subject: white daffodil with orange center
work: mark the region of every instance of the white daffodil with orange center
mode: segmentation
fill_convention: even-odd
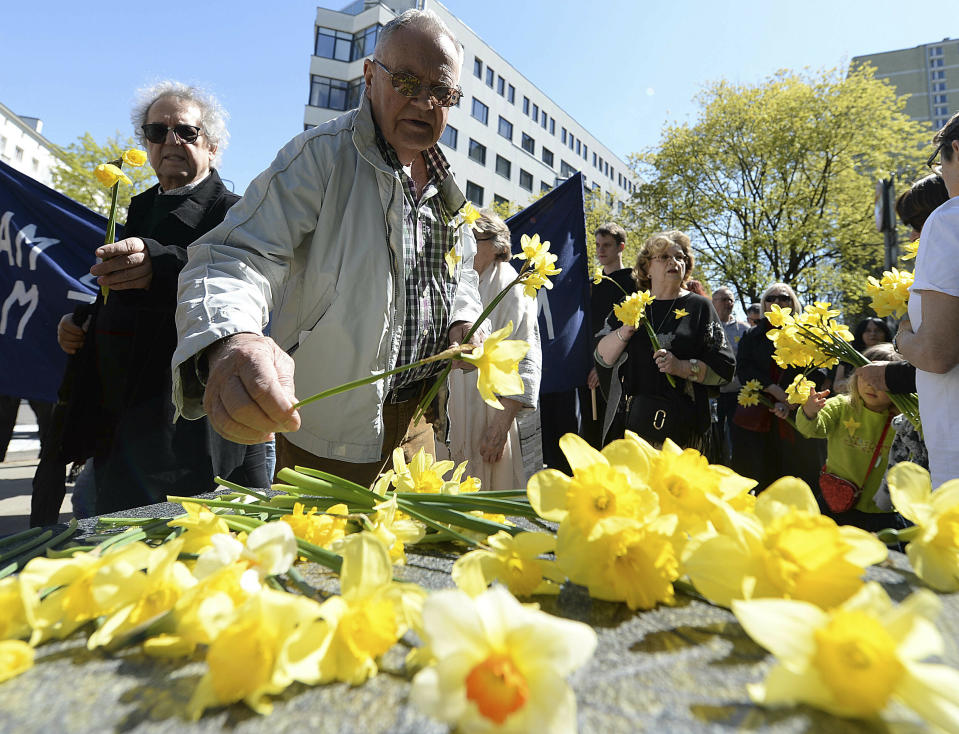
[[[919,662],[926,658],[944,653],[944,643],[934,623],[941,604],[934,594],[925,590],[917,591],[896,607],[881,586],[872,581],[839,607],[827,612],[807,602],[776,599],[734,600],[732,609],[748,635],[774,655],[778,661],[763,683],[748,686],[753,701],[768,706],[807,704],[843,717],[871,719],[881,714],[895,700],[914,710],[924,721],[946,732],[959,731],[959,672],[944,665]]]
[[[474,598],[461,591],[442,591],[431,594],[424,604],[423,615],[425,641],[432,651],[435,662],[414,676],[410,699],[419,710],[449,724],[458,731],[476,734],[487,732],[566,734],[576,731],[576,701],[565,678],[590,658],[596,646],[596,633],[583,623],[558,618],[519,603],[503,587],[495,587]]]

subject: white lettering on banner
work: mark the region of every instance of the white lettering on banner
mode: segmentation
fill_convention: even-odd
[[[25,328],[30,318],[37,307],[39,299],[39,291],[35,283],[27,290],[23,281],[17,280],[11,293],[4,302],[0,311],[0,335],[6,335],[9,312],[15,301],[20,306],[26,306],[26,309],[20,319],[16,333],[16,340],[22,340]]]
[[[10,266],[23,267],[22,257],[24,244],[29,247],[28,266],[31,271],[36,270],[36,263],[37,257],[44,249],[60,242],[56,239],[36,236],[36,224],[29,224],[21,229],[11,243],[10,230],[10,221],[13,215],[13,211],[6,211],[0,219],[0,252],[7,252]]]
[[[537,294],[538,309],[537,318],[541,315],[545,314],[546,331],[548,340],[552,341],[555,337],[554,327],[548,300],[545,289],[540,288]]]

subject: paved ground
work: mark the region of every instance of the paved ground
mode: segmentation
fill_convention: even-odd
[[[32,490],[32,480],[37,465],[40,446],[36,418],[26,403],[22,403],[18,414],[16,427],[7,451],[5,461],[0,464],[0,537],[29,528],[30,501]],[[66,498],[61,509],[61,521],[66,522],[72,515],[71,488],[68,484]]]

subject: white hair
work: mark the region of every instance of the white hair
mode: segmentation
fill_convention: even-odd
[[[173,97],[193,103],[200,109],[202,130],[211,148],[216,146],[216,152],[213,161],[214,166],[219,164],[221,156],[229,141],[229,134],[226,124],[228,113],[214,96],[198,87],[171,80],[165,80],[138,90],[135,103],[131,112],[131,118],[137,139],[146,148],[146,140],[141,127],[147,123],[149,110],[160,98]]]
[[[451,40],[458,53],[458,61],[462,65],[464,54],[463,47],[444,21],[432,10],[420,10],[415,8],[407,10],[390,21],[381,29],[378,36],[374,54],[385,48],[394,33],[405,28],[416,28],[433,33],[438,36],[444,36]]]

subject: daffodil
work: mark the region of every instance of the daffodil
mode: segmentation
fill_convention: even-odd
[[[455,277],[456,269],[462,258],[456,250],[455,244],[445,255],[444,258],[449,274],[451,278]]]
[[[24,641],[18,640],[0,640],[0,683],[19,675],[33,666],[34,662],[34,649]]]
[[[111,187],[121,182],[131,186],[132,182],[115,164],[108,163],[106,164],[99,164],[94,170],[94,176],[99,183],[106,187]]]
[[[182,506],[187,513],[168,522],[168,526],[184,528],[185,532],[181,535],[184,553],[197,554],[209,547],[211,535],[229,533],[229,528],[224,519],[202,504],[191,502],[183,502]]]
[[[542,258],[548,253],[550,242],[546,241],[541,242],[538,234],[535,234],[531,237],[525,234],[521,236],[521,252],[513,256],[517,259],[524,259],[532,262]]]
[[[27,606],[34,610],[37,601],[35,592],[24,584],[19,576],[9,576],[0,580],[0,641],[10,639],[24,638],[30,636],[30,626],[27,614]]]
[[[905,251],[900,257],[900,260],[907,261],[916,259],[920,243],[920,239],[918,238],[914,241],[905,243],[903,247]]]
[[[906,530],[912,535],[905,550],[913,569],[923,582],[940,592],[953,592],[959,589],[959,480],[949,480],[933,492],[928,471],[910,462],[901,462],[890,468],[888,479],[890,495],[896,510],[917,526]]]
[[[646,306],[656,299],[648,290],[633,293],[628,296],[621,302],[614,306],[614,315],[624,324],[637,328],[644,317]]]
[[[469,201],[466,201],[458,212],[464,222],[472,228],[474,228],[476,221],[480,218],[481,214],[479,210]]]
[[[839,526],[830,518],[821,515],[815,499],[807,484],[793,477],[785,477],[772,484],[757,498],[753,513],[735,511],[729,503],[716,501],[721,512],[711,516],[716,532],[707,532],[690,539],[683,560],[683,569],[699,592],[715,603],[728,607],[733,599],[775,597],[804,600],[827,610],[845,601],[861,588],[865,568],[886,559],[888,549],[873,535],[852,526]]]
[[[897,318],[901,317],[907,312],[910,290],[914,281],[914,273],[893,268],[888,271],[883,271],[881,279],[876,279],[873,275],[867,278],[866,292],[871,299],[870,305],[877,314],[882,317],[893,315]]]
[[[373,507],[375,512],[371,519],[370,531],[381,540],[389,552],[392,563],[402,565],[406,563],[405,545],[418,543],[425,536],[425,528],[423,524],[413,519],[398,509],[398,503],[395,495]]]
[[[790,315],[793,310],[789,307],[781,308],[780,306],[773,304],[770,311],[764,313],[765,316],[773,327],[780,327],[791,322],[792,318]]]
[[[341,503],[330,506],[325,513],[318,513],[317,508],[312,506],[308,512],[302,503],[296,502],[290,514],[282,516],[280,520],[290,525],[295,536],[314,545],[329,549],[335,541],[343,538],[346,532],[348,509],[347,505]]]
[[[959,731],[959,672],[944,665],[919,662],[925,658],[944,653],[943,639],[933,623],[941,604],[929,590],[917,591],[896,607],[881,586],[872,581],[839,607],[828,612],[806,602],[771,599],[733,602],[733,610],[747,634],[777,657],[777,663],[763,683],[748,686],[753,701],[768,706],[807,704],[842,717],[872,718],[882,713],[893,700],[914,710],[925,722],[946,731]]]
[[[525,272],[520,278],[524,288],[524,294],[528,297],[535,297],[538,290],[543,287],[552,289],[552,282],[550,278],[560,273],[561,269],[556,268],[554,264],[557,260],[557,255],[546,252],[532,260],[532,269]]]
[[[323,622],[316,641],[324,650],[319,664],[317,682],[344,681],[355,685],[362,683],[377,672],[377,660],[414,624],[418,624],[425,591],[415,584],[393,582],[390,555],[383,542],[371,533],[361,532],[349,536],[337,545],[344,559],[340,576],[341,596],[333,596],[321,605],[320,612]]]
[[[790,404],[799,405],[805,404],[808,400],[812,392],[816,389],[815,384],[810,380],[806,379],[804,375],[801,374],[796,376],[792,382],[786,389],[787,400]]]
[[[324,649],[316,645],[316,630],[314,623],[318,620],[320,605],[305,597],[264,588],[261,592],[251,597],[234,612],[231,622],[223,628],[210,645],[206,658],[208,671],[200,681],[187,707],[190,717],[197,720],[206,708],[242,701],[257,713],[268,714],[273,708],[268,697],[283,692],[295,679],[309,685],[316,682],[319,659]]]
[[[507,339],[513,333],[513,324],[511,320],[506,326],[490,334],[482,344],[471,352],[462,354],[460,359],[478,368],[477,387],[482,398],[490,406],[497,409],[503,408],[496,395],[517,395],[523,393],[524,385],[518,371],[519,362],[528,352],[530,345],[525,341]]]
[[[850,436],[854,436],[862,424],[851,416],[846,420],[841,423],[846,429]]]
[[[596,633],[585,624],[553,617],[534,608],[521,605],[503,587],[495,587],[473,599],[462,591],[443,591],[432,594],[426,601],[423,612],[426,641],[435,656],[435,663],[416,674],[409,698],[419,710],[449,724],[458,731],[480,734],[486,732],[565,734],[576,730],[576,699],[564,678],[590,658],[596,646]]]
[[[604,277],[604,271],[602,266],[597,266],[594,271],[592,281],[594,285],[599,285],[602,281]]]
[[[407,465],[402,448],[396,448],[393,453],[393,473],[391,481],[397,492],[438,493],[454,493],[458,484],[444,478],[447,473],[454,468],[454,462],[447,460],[436,461],[433,455],[426,453],[425,448],[420,448]]]
[[[738,395],[737,400],[738,404],[745,407],[759,405],[759,394],[762,390],[762,384],[757,380],[753,379],[746,382],[741,389]]]
[[[456,585],[472,596],[477,596],[496,580],[505,584],[514,595],[522,597],[541,594],[558,594],[565,576],[556,566],[555,561],[540,559],[541,555],[555,550],[556,538],[552,533],[532,532],[523,532],[514,536],[504,530],[486,538],[486,547],[466,553],[453,564],[452,577]]]
[[[108,616],[88,639],[88,648],[109,647],[144,629],[173,608],[183,592],[197,582],[184,564],[177,559],[184,543],[178,539],[163,544],[152,550],[144,573],[138,573],[126,581],[138,590],[134,599]]]
[[[288,523],[278,521],[262,524],[250,532],[244,543],[230,535],[225,534],[212,536],[210,548],[199,555],[193,573],[200,580],[234,563],[241,562],[256,571],[261,580],[272,575],[285,573],[295,561],[297,548],[294,532]]]
[[[674,314],[676,319],[680,319],[690,314],[686,310],[681,308],[682,309],[674,309]]]
[[[148,156],[146,152],[138,149],[127,149],[122,155],[123,162],[131,166],[136,167],[142,166],[146,163]]]

